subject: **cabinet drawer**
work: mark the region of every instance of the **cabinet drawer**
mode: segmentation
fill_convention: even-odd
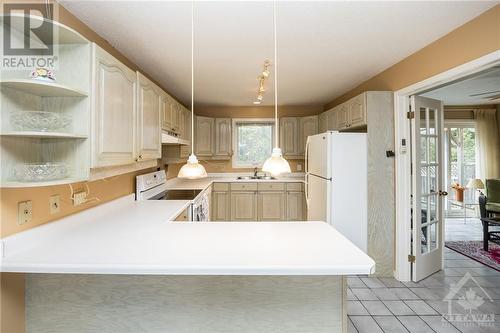
[[[257,189],[257,183],[231,183],[231,190],[234,191],[256,191]]]
[[[285,189],[285,184],[283,183],[258,183],[258,190],[261,191],[284,191]]]
[[[213,191],[229,191],[229,184],[227,183],[213,183]]]
[[[286,186],[287,191],[293,191],[300,192],[304,190],[303,183],[287,183]]]

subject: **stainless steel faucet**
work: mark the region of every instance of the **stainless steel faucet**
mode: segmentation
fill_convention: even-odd
[[[258,169],[256,166],[254,169],[254,177],[257,177],[258,173]]]

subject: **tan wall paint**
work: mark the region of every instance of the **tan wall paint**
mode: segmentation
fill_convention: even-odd
[[[20,333],[25,332],[25,301],[24,297],[25,281],[25,274],[9,273],[0,273],[0,332],[5,333]]]
[[[327,110],[365,91],[395,91],[438,74],[445,71],[463,64],[500,49],[500,5],[498,5],[456,29],[386,70],[364,82],[355,88],[327,103],[323,109]]]

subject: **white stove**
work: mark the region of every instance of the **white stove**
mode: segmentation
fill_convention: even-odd
[[[136,179],[136,200],[188,200],[192,201],[191,205],[188,208],[188,221],[209,221],[209,200],[210,190],[188,189],[179,190],[177,189],[169,189],[167,185],[167,178],[164,170],[154,172],[137,176]]]

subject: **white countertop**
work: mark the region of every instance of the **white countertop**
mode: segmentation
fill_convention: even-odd
[[[48,273],[191,275],[336,275],[369,274],[374,272],[375,262],[329,225],[323,222],[169,222],[185,209],[190,201],[132,201],[132,195],[117,200],[33,229],[2,239],[1,272]]]
[[[215,182],[233,182],[237,183],[254,182],[265,182],[263,183],[276,182],[280,183],[287,182],[304,182],[304,174],[300,173],[292,174],[286,177],[281,177],[277,179],[269,180],[250,179],[242,180],[237,180],[236,178],[243,175],[248,176],[248,173],[240,174],[242,173],[217,173],[213,174],[209,174],[207,178],[198,179],[192,180],[177,178],[173,178],[168,180],[166,184],[168,189],[174,189],[178,190],[185,189],[194,189],[201,190],[205,189]]]

